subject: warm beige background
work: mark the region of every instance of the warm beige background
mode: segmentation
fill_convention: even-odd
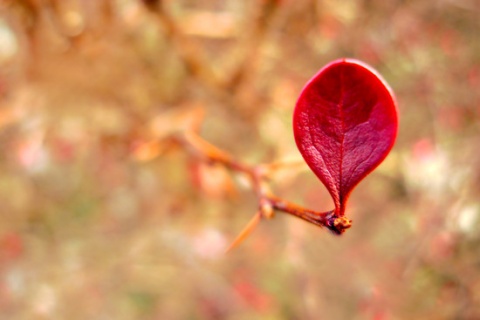
[[[95,0],[6,0],[0,2],[0,319],[480,319],[480,152],[480,5],[476,0],[401,1],[397,0],[353,1],[261,0],[175,1]],[[222,251],[256,211],[256,202],[243,177],[229,175],[224,169],[199,163],[180,150],[165,151],[156,139],[182,128],[204,110],[201,136],[246,162],[257,163],[299,158],[291,128],[291,115],[297,97],[305,82],[326,63],[342,56],[358,58],[375,67],[391,85],[398,97],[401,126],[397,143],[388,159],[353,192],[347,212],[355,224],[342,238],[282,214],[262,223],[246,242],[226,256]],[[272,183],[278,195],[317,210],[331,210],[332,204],[322,185],[309,170],[278,172]]]

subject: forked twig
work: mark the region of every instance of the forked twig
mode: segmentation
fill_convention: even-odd
[[[327,228],[337,235],[344,233],[346,229],[350,228],[352,221],[344,216],[339,216],[335,215],[334,211],[320,212],[305,208],[278,197],[273,194],[268,183],[268,175],[278,164],[274,166],[262,165],[249,165],[239,161],[225,151],[221,150],[203,139],[199,135],[193,131],[187,131],[184,133],[175,135],[174,140],[177,144],[189,152],[200,160],[221,165],[233,172],[237,172],[245,174],[251,182],[251,186],[257,197],[259,205],[258,211],[239,235],[229,247],[227,251],[231,250],[245,239],[258,224],[262,218],[272,218],[276,211],[286,213],[309,222],[318,226]]]

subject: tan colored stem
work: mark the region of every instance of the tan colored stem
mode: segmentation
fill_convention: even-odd
[[[247,225],[228,248],[227,252],[234,248],[244,240],[253,230],[262,218],[269,218],[273,217],[275,211],[287,213],[291,215],[321,227],[326,227],[334,233],[340,235],[347,229],[351,227],[351,220],[343,216],[336,216],[333,210],[326,212],[318,212],[295,204],[276,196],[271,192],[268,180],[268,175],[272,171],[264,169],[269,166],[261,165],[253,166],[240,162],[226,152],[216,147],[203,139],[193,131],[189,131],[177,137],[177,142],[196,157],[208,162],[215,163],[222,165],[234,172],[240,172],[246,174],[250,180],[253,190],[257,196],[259,204],[259,210]]]

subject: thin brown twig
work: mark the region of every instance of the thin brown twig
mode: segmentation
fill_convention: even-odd
[[[283,212],[304,220],[318,226],[327,228],[337,235],[344,233],[346,229],[350,228],[352,221],[344,216],[337,216],[333,210],[325,212],[318,212],[298,205],[276,196],[272,192],[268,182],[268,175],[272,170],[265,170],[266,165],[249,165],[239,161],[225,151],[221,150],[203,139],[199,135],[193,131],[189,131],[175,136],[176,143],[188,151],[194,156],[204,161],[222,165],[233,172],[239,172],[247,175],[258,200],[259,208],[256,214],[231,245],[227,251],[236,246],[246,238],[262,218],[272,218],[275,212]]]

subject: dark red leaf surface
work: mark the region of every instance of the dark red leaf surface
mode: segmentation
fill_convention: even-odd
[[[377,72],[362,62],[352,59],[341,59],[332,62],[319,71],[307,84],[301,93],[294,112],[293,124],[296,143],[307,164],[327,188],[334,201],[336,216],[343,216],[347,199],[352,190],[362,179],[382,162],[391,149],[396,138],[398,125],[396,103],[392,91]]]

